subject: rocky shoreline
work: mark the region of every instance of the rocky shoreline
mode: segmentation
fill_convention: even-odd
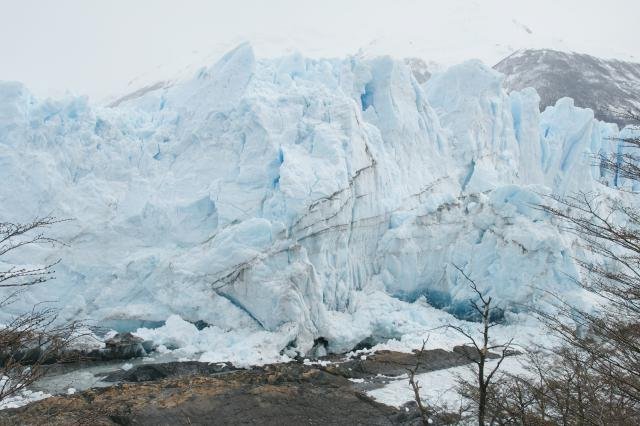
[[[456,347],[452,352],[439,349],[425,351],[421,354],[381,351],[371,354],[360,354],[349,357],[333,355],[314,360],[302,359],[294,362],[239,369],[228,363],[211,364],[192,361],[151,364],[141,364],[127,370],[120,369],[104,374],[100,380],[115,383],[111,386],[89,389],[72,395],[56,396],[19,408],[0,411],[0,425],[29,425],[46,424],[57,425],[80,424],[105,425],[244,424],[279,425],[319,424],[328,425],[408,425],[419,424],[418,414],[411,402],[400,409],[379,403],[366,395],[366,391],[377,388],[401,376],[420,359],[420,373],[468,364],[468,348]]]

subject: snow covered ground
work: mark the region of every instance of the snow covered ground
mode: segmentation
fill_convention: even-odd
[[[452,412],[457,412],[469,402],[459,395],[457,387],[460,380],[471,381],[475,378],[475,372],[468,366],[462,366],[415,375],[415,379],[421,387],[421,396],[424,401],[433,406]],[[381,388],[366,392],[372,397],[379,402],[396,407],[400,407],[410,401],[414,401],[414,395],[413,390],[408,381],[407,375],[395,378],[388,384]],[[497,380],[501,373],[521,374],[526,373],[522,359],[518,357],[509,357],[501,365],[496,376]],[[487,362],[487,368],[493,368],[497,361],[493,360]]]
[[[6,397],[0,400],[0,410],[11,408],[17,408],[32,402],[47,398],[51,396],[50,394],[40,391],[34,391],[27,389],[22,389],[14,394]],[[0,386],[4,391],[4,386],[8,386],[7,383],[8,378],[5,376],[0,378]]]
[[[27,404],[47,398],[52,395],[39,391],[32,391],[26,389],[16,394],[5,398],[0,401],[0,410],[12,408],[18,408]]]

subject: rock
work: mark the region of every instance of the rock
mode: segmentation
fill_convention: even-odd
[[[369,336],[364,339],[357,344],[352,350],[353,351],[357,351],[367,349],[369,349],[376,345],[379,342],[371,336]]]
[[[370,379],[375,383],[375,378],[379,376],[399,376],[407,373],[407,368],[414,368],[419,361],[418,373],[421,373],[468,364],[470,360],[456,350],[452,352],[439,349],[434,350],[425,350],[420,356],[416,353],[406,353],[383,350],[367,356],[365,359],[357,358],[329,365],[326,370],[343,376],[347,378]],[[367,383],[369,389],[372,383]]]
[[[478,355],[479,355],[477,350],[475,347],[468,345],[460,345],[453,348],[453,352],[462,356],[466,359],[475,361],[479,359]],[[494,353],[488,352],[486,358],[489,359],[495,359],[500,357],[500,355]]]
[[[186,362],[174,362],[138,365],[127,371],[120,370],[110,373],[101,380],[107,382],[144,382],[155,381],[163,379],[199,375],[209,375],[238,370],[229,363],[218,363],[212,364],[194,361],[188,361]]]
[[[138,365],[127,371],[119,370],[109,374],[102,380],[119,383],[110,387],[85,390],[74,394],[55,397],[36,402],[21,408],[0,411],[0,425],[22,424],[49,424],[56,425],[86,423],[98,425],[127,424],[152,425],[163,424],[223,424],[297,425],[304,424],[341,425],[419,425],[419,415],[414,405],[408,404],[398,409],[378,403],[366,395],[364,391],[382,386],[390,376],[400,376],[420,362],[419,373],[466,364],[470,361],[464,355],[469,348],[457,347],[455,351],[427,350],[420,354],[383,351],[352,359],[332,355],[321,359],[331,364],[321,363],[310,365],[301,362],[267,365],[246,370],[237,369],[228,363],[211,364],[193,361]],[[140,340],[124,335],[110,341],[109,346],[116,354],[120,348],[141,344]],[[349,378],[364,378],[364,383],[353,383]],[[436,418],[435,424],[444,424],[444,419]]]
[[[44,351],[42,347],[35,345],[31,348],[24,349],[11,354],[13,360],[19,361],[25,365],[30,365],[35,363],[39,363],[47,365],[64,364],[79,362],[122,360],[147,356],[152,349],[152,342],[146,341],[129,333],[120,333],[105,341],[105,348],[87,350],[81,349],[63,349],[59,351],[48,353]],[[0,366],[5,363],[9,355],[0,351]]]
[[[296,363],[288,363],[235,371],[221,375],[202,375],[173,378],[141,383],[128,383],[106,388],[93,389],[76,394],[50,398],[20,408],[0,411],[0,424],[34,425],[39,424],[64,425],[85,422],[95,425],[132,424],[142,425],[189,424],[205,424],[228,425],[236,424],[285,425],[317,424],[328,425],[403,425],[416,424],[410,414],[376,402],[354,388],[350,381],[339,375],[335,375],[321,369]]]
[[[105,341],[105,348],[93,351],[88,354],[89,357],[96,357],[101,360],[113,360],[120,359],[124,360],[133,358],[147,356],[147,351],[145,348],[145,343],[142,338],[137,337],[130,333],[118,333],[117,335]]]

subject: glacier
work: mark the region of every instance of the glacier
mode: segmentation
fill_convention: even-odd
[[[617,197],[612,188],[626,184],[593,164],[592,155],[619,152],[617,126],[595,120],[592,110],[576,108],[568,97],[540,112],[538,95],[532,88],[506,94],[502,75],[476,60],[455,65],[419,85],[405,64],[388,57],[369,58],[311,59],[295,54],[277,59],[258,59],[249,44],[242,44],[189,79],[127,97],[113,107],[92,105],[86,97],[38,100],[20,83],[0,82],[0,219],[21,222],[43,214],[74,219],[51,230],[68,245],[59,248],[33,247],[1,260],[12,265],[61,258],[56,281],[32,289],[0,315],[0,320],[39,301],[58,301],[62,319],[87,319],[116,330],[133,330],[170,348],[190,346],[204,353],[208,345],[225,346],[220,335],[236,336],[229,353],[256,336],[272,354],[285,349],[308,353],[322,336],[330,351],[348,351],[364,339],[389,339],[428,323],[435,307],[465,318],[471,290],[453,265],[461,267],[514,318],[528,305],[545,305],[548,289],[578,301],[585,297],[573,281],[581,275],[573,256],[582,254],[578,242],[537,207],[548,195],[564,195],[580,190]],[[201,332],[194,327],[196,321],[209,325]],[[161,330],[173,330],[171,340]]]

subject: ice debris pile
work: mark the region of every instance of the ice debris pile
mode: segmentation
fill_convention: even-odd
[[[56,250],[30,249],[2,260],[16,264],[61,257],[56,283],[35,288],[20,302],[25,306],[40,300],[59,300],[63,318],[88,318],[110,327],[154,335],[153,329],[172,319],[163,329],[176,328],[184,341],[163,342],[202,349],[196,323],[217,336],[232,335],[240,342],[250,341],[247,333],[273,346],[271,352],[291,347],[304,353],[322,336],[329,351],[348,350],[364,339],[399,336],[411,321],[430,318],[423,297],[433,306],[464,316],[468,308],[469,286],[451,264],[458,265],[509,311],[528,303],[545,303],[539,288],[579,295],[570,278],[580,274],[572,258],[578,249],[572,237],[562,233],[537,205],[545,194],[566,194],[577,189],[604,192],[623,182],[592,165],[591,154],[617,151],[617,126],[596,121],[591,110],[576,108],[568,97],[540,113],[537,93],[532,89],[506,94],[501,75],[475,60],[455,66],[420,85],[403,63],[387,57],[311,60],[296,54],[276,60],[255,59],[251,46],[243,44],[189,80],[127,97],[111,107],[92,106],[85,97],[38,101],[20,83],[0,82],[0,218],[16,222],[47,214],[75,219],[54,230],[69,245]],[[234,346],[210,336],[205,342]]]

